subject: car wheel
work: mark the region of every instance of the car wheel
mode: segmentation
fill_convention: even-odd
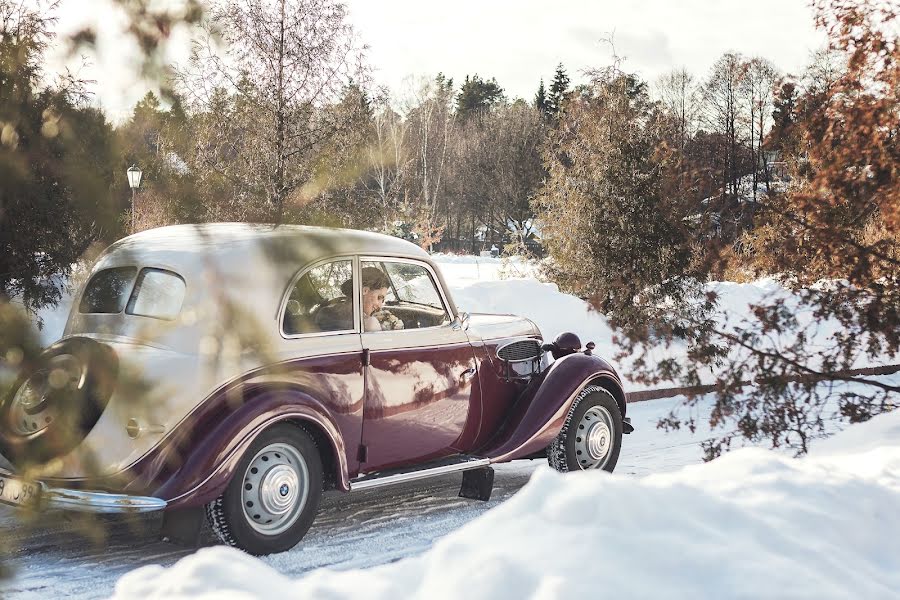
[[[207,505],[206,512],[211,528],[222,542],[258,556],[285,551],[295,546],[307,532],[316,515],[323,488],[323,477],[321,457],[312,437],[302,428],[286,423],[276,425],[262,433],[251,445],[242,458],[229,485],[221,496]]]
[[[92,429],[105,409],[116,385],[119,368],[116,354],[110,347],[87,338],[72,337],[56,343],[42,352],[30,369],[23,373],[4,398],[0,399],[0,453],[21,469],[65,455],[78,445]]]
[[[613,396],[605,389],[599,386],[589,385],[576,397],[560,432],[548,448],[547,455],[550,466],[561,472],[597,469],[613,472],[617,462],[621,447],[623,429],[621,413]]]

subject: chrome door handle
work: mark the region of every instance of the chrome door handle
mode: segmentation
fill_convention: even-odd
[[[460,378],[460,379],[464,379],[473,375],[476,373],[476,369],[477,368],[473,367],[468,369],[461,373]]]

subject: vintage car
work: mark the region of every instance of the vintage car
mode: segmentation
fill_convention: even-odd
[[[495,463],[544,457],[559,471],[615,468],[624,434],[632,432],[621,382],[613,368],[570,332],[546,344],[532,321],[511,315],[465,314],[457,308],[440,273],[425,251],[406,241],[370,232],[295,226],[212,224],[171,226],[132,235],[112,245],[99,258],[74,301],[62,338],[24,372],[0,406],[0,452],[15,468],[0,471],[0,502],[35,508],[105,513],[164,511],[162,538],[186,543],[198,538],[204,514],[219,539],[255,555],[283,551],[298,544],[314,520],[323,490],[348,492],[463,471],[461,497],[489,499]]]

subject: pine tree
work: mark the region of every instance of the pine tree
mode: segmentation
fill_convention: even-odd
[[[485,81],[475,74],[471,78],[467,75],[456,99],[458,115],[464,118],[483,111],[503,100],[503,91],[494,78]]]
[[[547,110],[549,115],[555,119],[559,118],[563,109],[563,105],[567,97],[569,90],[570,80],[562,63],[559,63],[556,70],[550,89],[550,94],[547,103]]]
[[[30,311],[59,301],[64,281],[55,276],[69,274],[72,265],[93,242],[117,229],[114,196],[111,192],[114,159],[111,127],[98,109],[78,106],[77,98],[67,86],[42,86],[44,53],[54,40],[55,19],[50,8],[40,4],[35,9],[0,2],[0,164],[0,311],[9,298],[16,298]],[[6,352],[0,342],[0,356]]]
[[[544,118],[549,118],[548,105],[548,100],[543,80],[541,78],[537,92],[534,99],[534,105]]]
[[[793,130],[797,119],[797,101],[798,95],[796,84],[790,81],[785,81],[777,88],[773,104],[773,125],[769,137],[768,144],[774,149],[781,151],[791,151],[796,145],[796,137]]]

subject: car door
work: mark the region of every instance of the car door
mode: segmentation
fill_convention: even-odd
[[[387,276],[389,283],[382,310],[374,313],[379,325],[372,331],[372,319],[361,310],[363,351],[368,355],[363,431],[364,460],[360,467],[362,473],[407,465],[458,453],[457,443],[465,431],[473,426],[472,419],[480,418],[480,400],[477,389],[473,389],[476,372],[475,356],[465,331],[450,312],[448,303],[430,266],[426,263],[408,259],[363,257],[361,261],[360,291],[364,293],[367,287],[367,275],[377,269]],[[361,299],[361,307],[366,305],[364,294]]]
[[[301,270],[290,284],[288,293],[283,301],[281,325],[282,341],[278,350],[279,380],[304,391],[321,404],[319,408],[326,411],[339,430],[347,451],[347,463],[351,476],[357,472],[358,466],[356,449],[361,440],[365,390],[365,376],[359,326],[358,309],[354,300],[358,292],[355,277],[357,266],[355,256],[341,256],[320,261]]]

